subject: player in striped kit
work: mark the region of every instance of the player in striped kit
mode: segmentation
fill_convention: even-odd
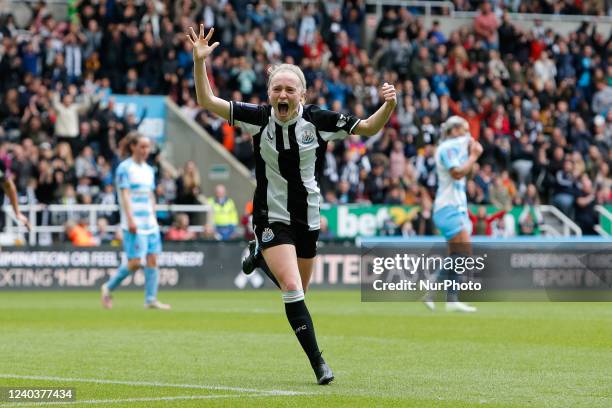
[[[268,81],[269,105],[256,105],[239,102],[229,102],[214,95],[207,77],[205,60],[220,43],[209,44],[213,29],[204,37],[204,29],[201,25],[199,35],[191,28],[188,36],[194,47],[194,76],[199,105],[253,135],[257,183],[254,199],[253,223],[258,245],[269,269],[281,290],[287,318],[310,362],[319,384],[327,384],[335,378],[332,371],[323,359],[317,343],[313,323],[303,297],[312,275],[320,226],[319,206],[321,198],[318,181],[328,141],[345,138],[353,133],[367,136],[374,135],[383,128],[396,107],[396,94],[393,85],[384,84],[381,90],[384,105],[365,121],[350,115],[321,109],[313,105],[305,105],[306,81],[300,67],[284,63],[271,70]]]
[[[170,309],[170,305],[159,302],[157,298],[159,272],[157,266],[157,258],[162,249],[160,232],[154,208],[155,204],[155,177],[153,168],[146,162],[151,150],[151,143],[148,138],[137,133],[127,135],[127,145],[131,153],[131,157],[121,162],[116,171],[116,181],[119,198],[121,221],[121,227],[123,231],[123,245],[128,261],[126,265],[121,265],[116,274],[106,283],[102,287],[102,305],[108,309],[112,308],[111,292],[116,289],[129,274],[138,271],[142,266],[142,259],[146,257],[146,263],[144,267],[145,281],[145,308],[166,310]]]

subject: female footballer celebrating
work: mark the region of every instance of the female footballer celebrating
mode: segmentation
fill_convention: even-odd
[[[187,35],[193,46],[194,72],[197,100],[200,105],[253,135],[257,184],[254,196],[253,224],[258,244],[262,250],[263,257],[281,290],[287,318],[310,362],[319,384],[329,384],[335,377],[322,357],[317,344],[313,323],[304,301],[304,295],[312,274],[320,223],[319,205],[321,200],[317,177],[322,165],[328,141],[344,138],[353,133],[367,136],[374,135],[383,128],[396,106],[396,93],[394,87],[385,83],[382,87],[383,105],[371,116],[365,120],[305,104],[306,83],[304,75],[298,65],[282,64],[270,70],[268,81],[269,106],[222,100],[213,94],[206,72],[205,60],[220,43],[209,44],[214,29],[205,34],[202,24],[198,35],[191,27]]]

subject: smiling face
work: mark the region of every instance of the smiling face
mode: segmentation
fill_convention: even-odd
[[[288,70],[281,70],[273,74],[268,89],[268,95],[269,101],[273,108],[278,121],[285,122],[293,118],[298,112],[300,104],[304,100],[305,90],[301,82],[296,73]]]

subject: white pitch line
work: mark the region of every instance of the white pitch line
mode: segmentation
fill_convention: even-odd
[[[180,396],[158,397],[141,397],[118,399],[92,400],[60,401],[54,401],[34,402],[30,403],[24,402],[16,402],[0,404],[0,407],[30,407],[54,405],[94,404],[110,404],[119,403],[168,401],[183,400],[219,399],[226,398],[247,398],[269,396],[269,394],[250,394],[246,395],[234,394],[227,394],[225,395],[213,395],[191,396]]]
[[[183,384],[139,381],[129,381],[87,378],[72,378],[48,376],[36,376],[26,375],[4,374],[0,374],[0,378],[51,381],[80,382],[86,383],[109,384],[136,386],[169,387],[174,388],[199,389],[227,391],[232,391],[244,393],[260,393],[268,395],[291,396],[308,394],[303,392],[279,390],[265,390],[249,388],[210,385],[192,384]]]

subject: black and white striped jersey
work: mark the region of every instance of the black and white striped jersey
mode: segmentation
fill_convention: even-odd
[[[253,136],[255,158],[256,186],[253,204],[253,223],[258,224],[280,222],[290,225],[300,225],[311,230],[318,230],[320,226],[320,205],[321,199],[318,179],[322,169],[328,141],[347,137],[354,129],[361,119],[335,112],[321,109],[314,105],[300,105],[298,115],[290,121],[282,122],[277,120],[271,106],[250,104],[239,102],[230,102],[230,124],[238,126]]]

